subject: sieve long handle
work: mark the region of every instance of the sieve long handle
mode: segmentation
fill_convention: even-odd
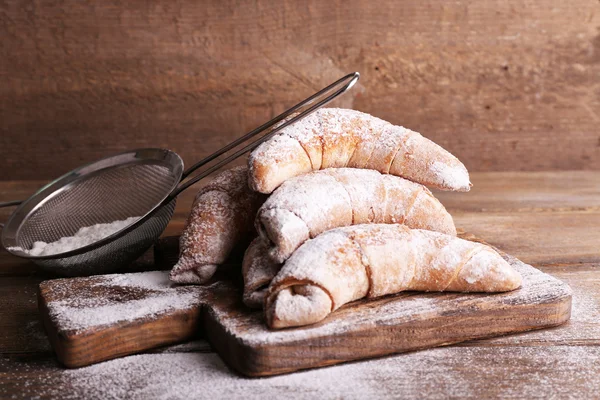
[[[231,155],[202,172],[175,188],[169,197],[168,201],[170,201],[183,191],[199,181],[235,159],[252,150],[259,145],[273,136],[278,132],[288,126],[300,120],[345,92],[351,88],[359,80],[360,76],[359,72],[354,72],[343,77],[302,101],[266,123],[251,131],[190,167],[182,175],[182,181],[190,175],[194,171],[239,145],[251,138],[272,128],[268,133],[256,140],[245,146]],[[277,124],[291,115],[298,113],[282,124],[273,128]]]
[[[8,207],[13,206],[17,206],[21,204],[23,202],[19,200],[15,200],[17,201],[1,202],[0,203],[0,208]],[[0,229],[4,227],[4,223],[0,223]]]

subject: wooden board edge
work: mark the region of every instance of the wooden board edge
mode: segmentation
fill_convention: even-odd
[[[153,327],[157,320],[155,319],[120,325],[116,325],[107,331],[96,328],[87,332],[80,332],[76,335],[71,331],[61,331],[56,329],[57,325],[50,316],[44,293],[45,289],[41,284],[38,289],[38,308],[42,318],[43,324],[55,354],[59,362],[67,368],[78,368],[164,346],[180,343],[200,337],[202,333],[201,315],[205,304],[199,304],[190,314],[189,309],[176,312],[165,318],[161,316],[160,327]],[[158,329],[161,335],[145,335],[146,329]],[[90,343],[103,343],[101,350],[88,347]],[[124,340],[130,345],[124,350],[122,346]],[[117,329],[119,334],[113,335]],[[116,348],[123,349],[116,352]]]
[[[204,313],[202,321],[207,340],[211,346],[230,369],[244,376],[252,377],[269,376],[269,374],[263,374],[255,373],[256,369],[253,365],[253,361],[261,355],[253,346],[245,344],[242,340],[234,334],[226,330],[225,326],[219,322],[217,317],[209,311]]]
[[[50,318],[49,312],[44,294],[44,288],[41,283],[39,286],[38,284],[37,297],[38,309],[43,326],[50,343],[53,351],[56,356],[60,359],[59,354],[65,352],[64,343],[60,339],[55,329],[53,329],[53,324]]]

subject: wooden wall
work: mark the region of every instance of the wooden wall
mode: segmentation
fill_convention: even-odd
[[[458,155],[471,170],[600,169],[600,4],[598,0],[409,0],[306,1],[286,0],[143,1],[93,0],[66,1],[0,0],[0,179],[52,178],[84,162],[121,150],[146,146],[167,147],[178,151],[189,164],[346,72],[361,71],[361,87],[342,100],[341,105],[361,110],[420,131]]]

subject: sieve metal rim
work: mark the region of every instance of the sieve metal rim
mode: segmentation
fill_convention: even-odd
[[[35,260],[50,260],[76,256],[96,249],[123,236],[132,231],[148,220],[165,205],[174,200],[171,195],[180,183],[182,178],[184,165],[183,161],[179,155],[171,150],[159,148],[142,148],[111,155],[79,167],[61,176],[45,185],[24,201],[15,209],[2,229],[1,242],[5,250],[14,255],[26,259]],[[110,169],[121,168],[129,165],[148,164],[153,161],[158,165],[162,164],[172,172],[174,177],[172,185],[165,189],[165,193],[160,201],[137,221],[130,225],[98,241],[76,249],[51,255],[36,256],[11,248],[17,245],[16,238],[24,221],[42,205],[83,178],[87,178]]]

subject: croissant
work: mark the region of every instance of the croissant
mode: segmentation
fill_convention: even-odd
[[[234,249],[244,241],[248,242],[254,232],[253,220],[257,210],[265,199],[264,195],[251,191],[247,184],[247,167],[235,167],[219,174],[197,193],[189,216],[180,239],[180,257],[170,273],[170,279],[176,283],[198,284],[203,283],[212,277],[216,270],[218,265],[224,263]]]
[[[423,186],[393,175],[383,175],[377,171],[346,168],[338,168],[313,172],[292,178],[283,183],[267,200],[258,211],[255,224],[260,237],[269,245],[268,252],[275,262],[282,263],[305,241],[333,228],[368,223],[402,223],[411,228],[427,229],[456,236],[456,230],[451,216],[440,202]]]
[[[345,109],[320,109],[307,117],[283,129],[281,133],[263,143],[252,152],[249,158],[249,184],[252,189],[264,193],[270,193],[289,178],[315,170],[344,167],[371,169],[384,173],[403,177],[412,181],[444,190],[468,191],[471,186],[466,168],[458,159],[438,145],[415,132],[361,112]]]
[[[282,328],[316,323],[344,304],[362,298],[371,298],[407,290],[428,291],[497,292],[514,290],[521,285],[521,276],[496,252],[487,246],[440,233],[423,230],[413,230],[399,224],[363,224],[331,230],[302,245],[286,262],[269,287],[265,305],[267,324],[272,328]]]
[[[274,262],[268,254],[266,244],[259,238],[255,238],[245,252],[242,265],[242,273],[244,282],[243,301],[245,305],[251,308],[262,308],[268,287],[271,281],[276,276],[282,265]]]

